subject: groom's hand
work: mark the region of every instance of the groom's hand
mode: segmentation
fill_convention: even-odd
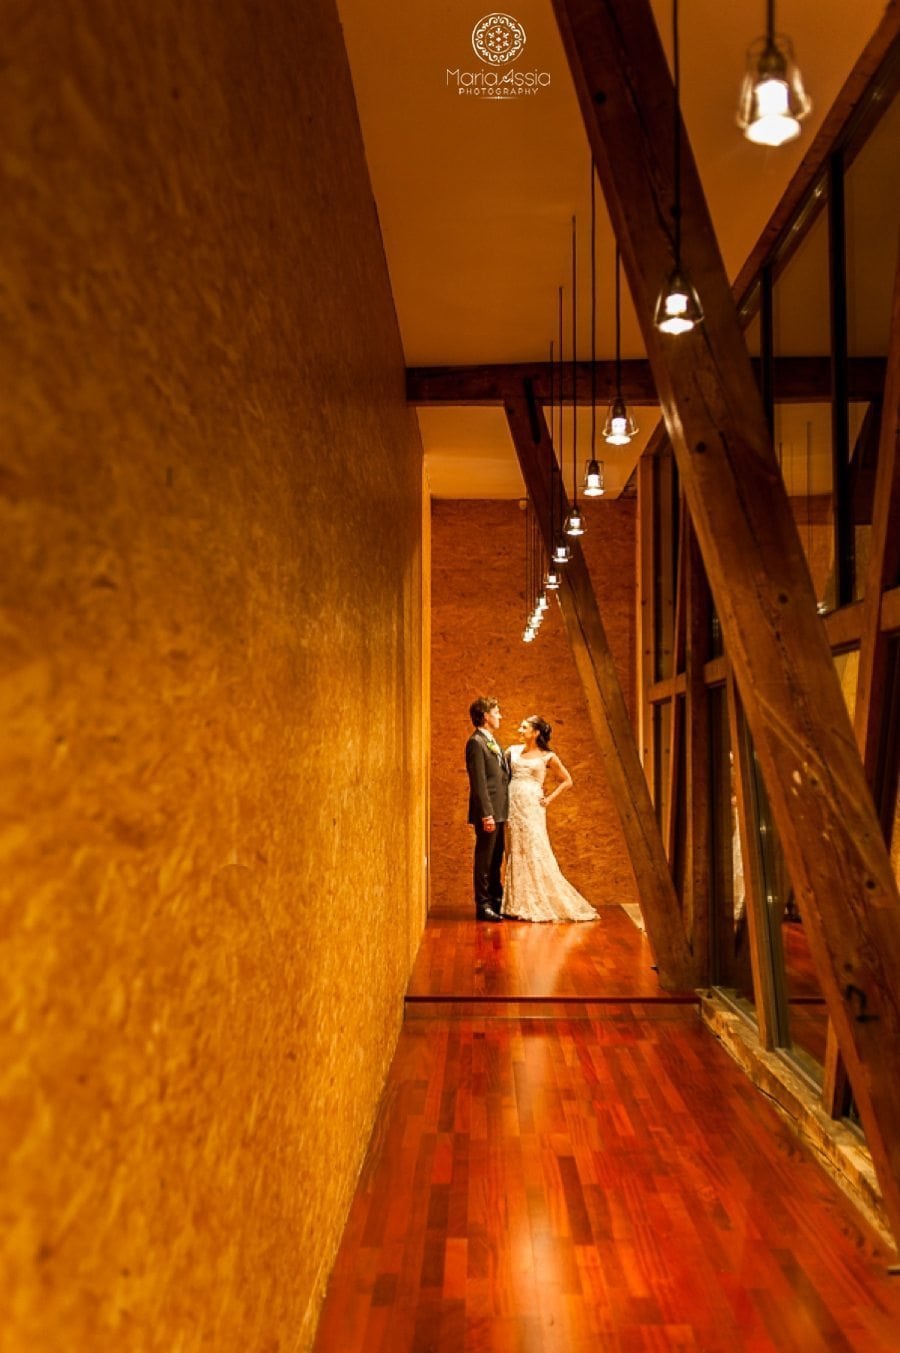
[[[482,824],[484,832],[493,832],[495,829],[495,820],[493,816],[482,818]]]

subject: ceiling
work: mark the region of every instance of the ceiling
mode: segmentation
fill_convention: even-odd
[[[556,328],[557,287],[569,283],[571,216],[577,215],[579,235],[579,356],[589,356],[589,273],[590,165],[586,136],[549,0],[515,0],[508,10],[526,31],[526,46],[514,70],[538,73],[543,85],[534,94],[498,100],[458,91],[466,73],[485,69],[470,45],[473,26],[487,12],[479,2],[338,0],[407,365],[425,366],[545,360]],[[798,141],[774,151],[751,146],[735,127],[735,106],[747,48],[764,28],[765,7],[717,0],[686,0],[680,7],[683,112],[729,277],[738,273],[837,93],[883,14],[883,0],[780,0],[777,27],[792,38],[814,108]],[[420,408],[427,481],[434,497],[507,498],[524,492],[504,416],[499,408]],[[597,357],[615,354],[611,306],[615,242],[598,193],[597,269],[598,295]],[[659,415],[657,409],[639,409],[640,438],[618,456],[605,454],[608,492],[620,492]],[[623,278],[622,356],[644,357],[643,343]],[[671,44],[671,5],[652,0],[667,49]],[[581,411],[578,444],[590,444],[590,410]]]

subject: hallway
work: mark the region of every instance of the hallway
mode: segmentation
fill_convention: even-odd
[[[409,991],[406,1018],[326,1299],[316,1342],[317,1353],[459,1353],[578,1353],[582,1350],[857,1350],[895,1350],[900,1319],[900,1279],[887,1276],[887,1255],[837,1189],[700,1022],[693,998],[662,993],[654,981],[646,941],[620,908],[606,907],[598,926],[546,927],[476,925],[451,913],[429,920]]]

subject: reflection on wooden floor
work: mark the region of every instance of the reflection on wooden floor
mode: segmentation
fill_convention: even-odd
[[[598,922],[556,925],[537,925],[524,922],[476,923],[456,912],[430,917],[408,989],[409,998],[554,998],[603,999],[670,998],[659,986],[647,937],[618,906],[601,907]]]
[[[443,998],[443,1017],[406,1019],[320,1322],[317,1353],[570,1353],[643,1350],[754,1351],[897,1350],[900,1325],[900,1280],[886,1276],[887,1257],[842,1196],[700,1022],[692,1005],[663,1000],[648,965],[646,942],[627,919],[611,909],[597,925],[561,927],[489,925],[449,918],[430,921],[410,991]],[[582,1017],[540,1018],[546,1007],[531,1006],[531,1018],[507,1017],[527,998],[580,1000],[568,1009]],[[463,1013],[481,998],[481,1018]]]

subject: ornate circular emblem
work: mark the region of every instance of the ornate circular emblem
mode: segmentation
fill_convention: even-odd
[[[500,66],[513,63],[521,54],[526,41],[525,29],[513,16],[502,13],[491,13],[479,20],[472,31],[472,45],[477,56],[485,63],[494,66]]]

